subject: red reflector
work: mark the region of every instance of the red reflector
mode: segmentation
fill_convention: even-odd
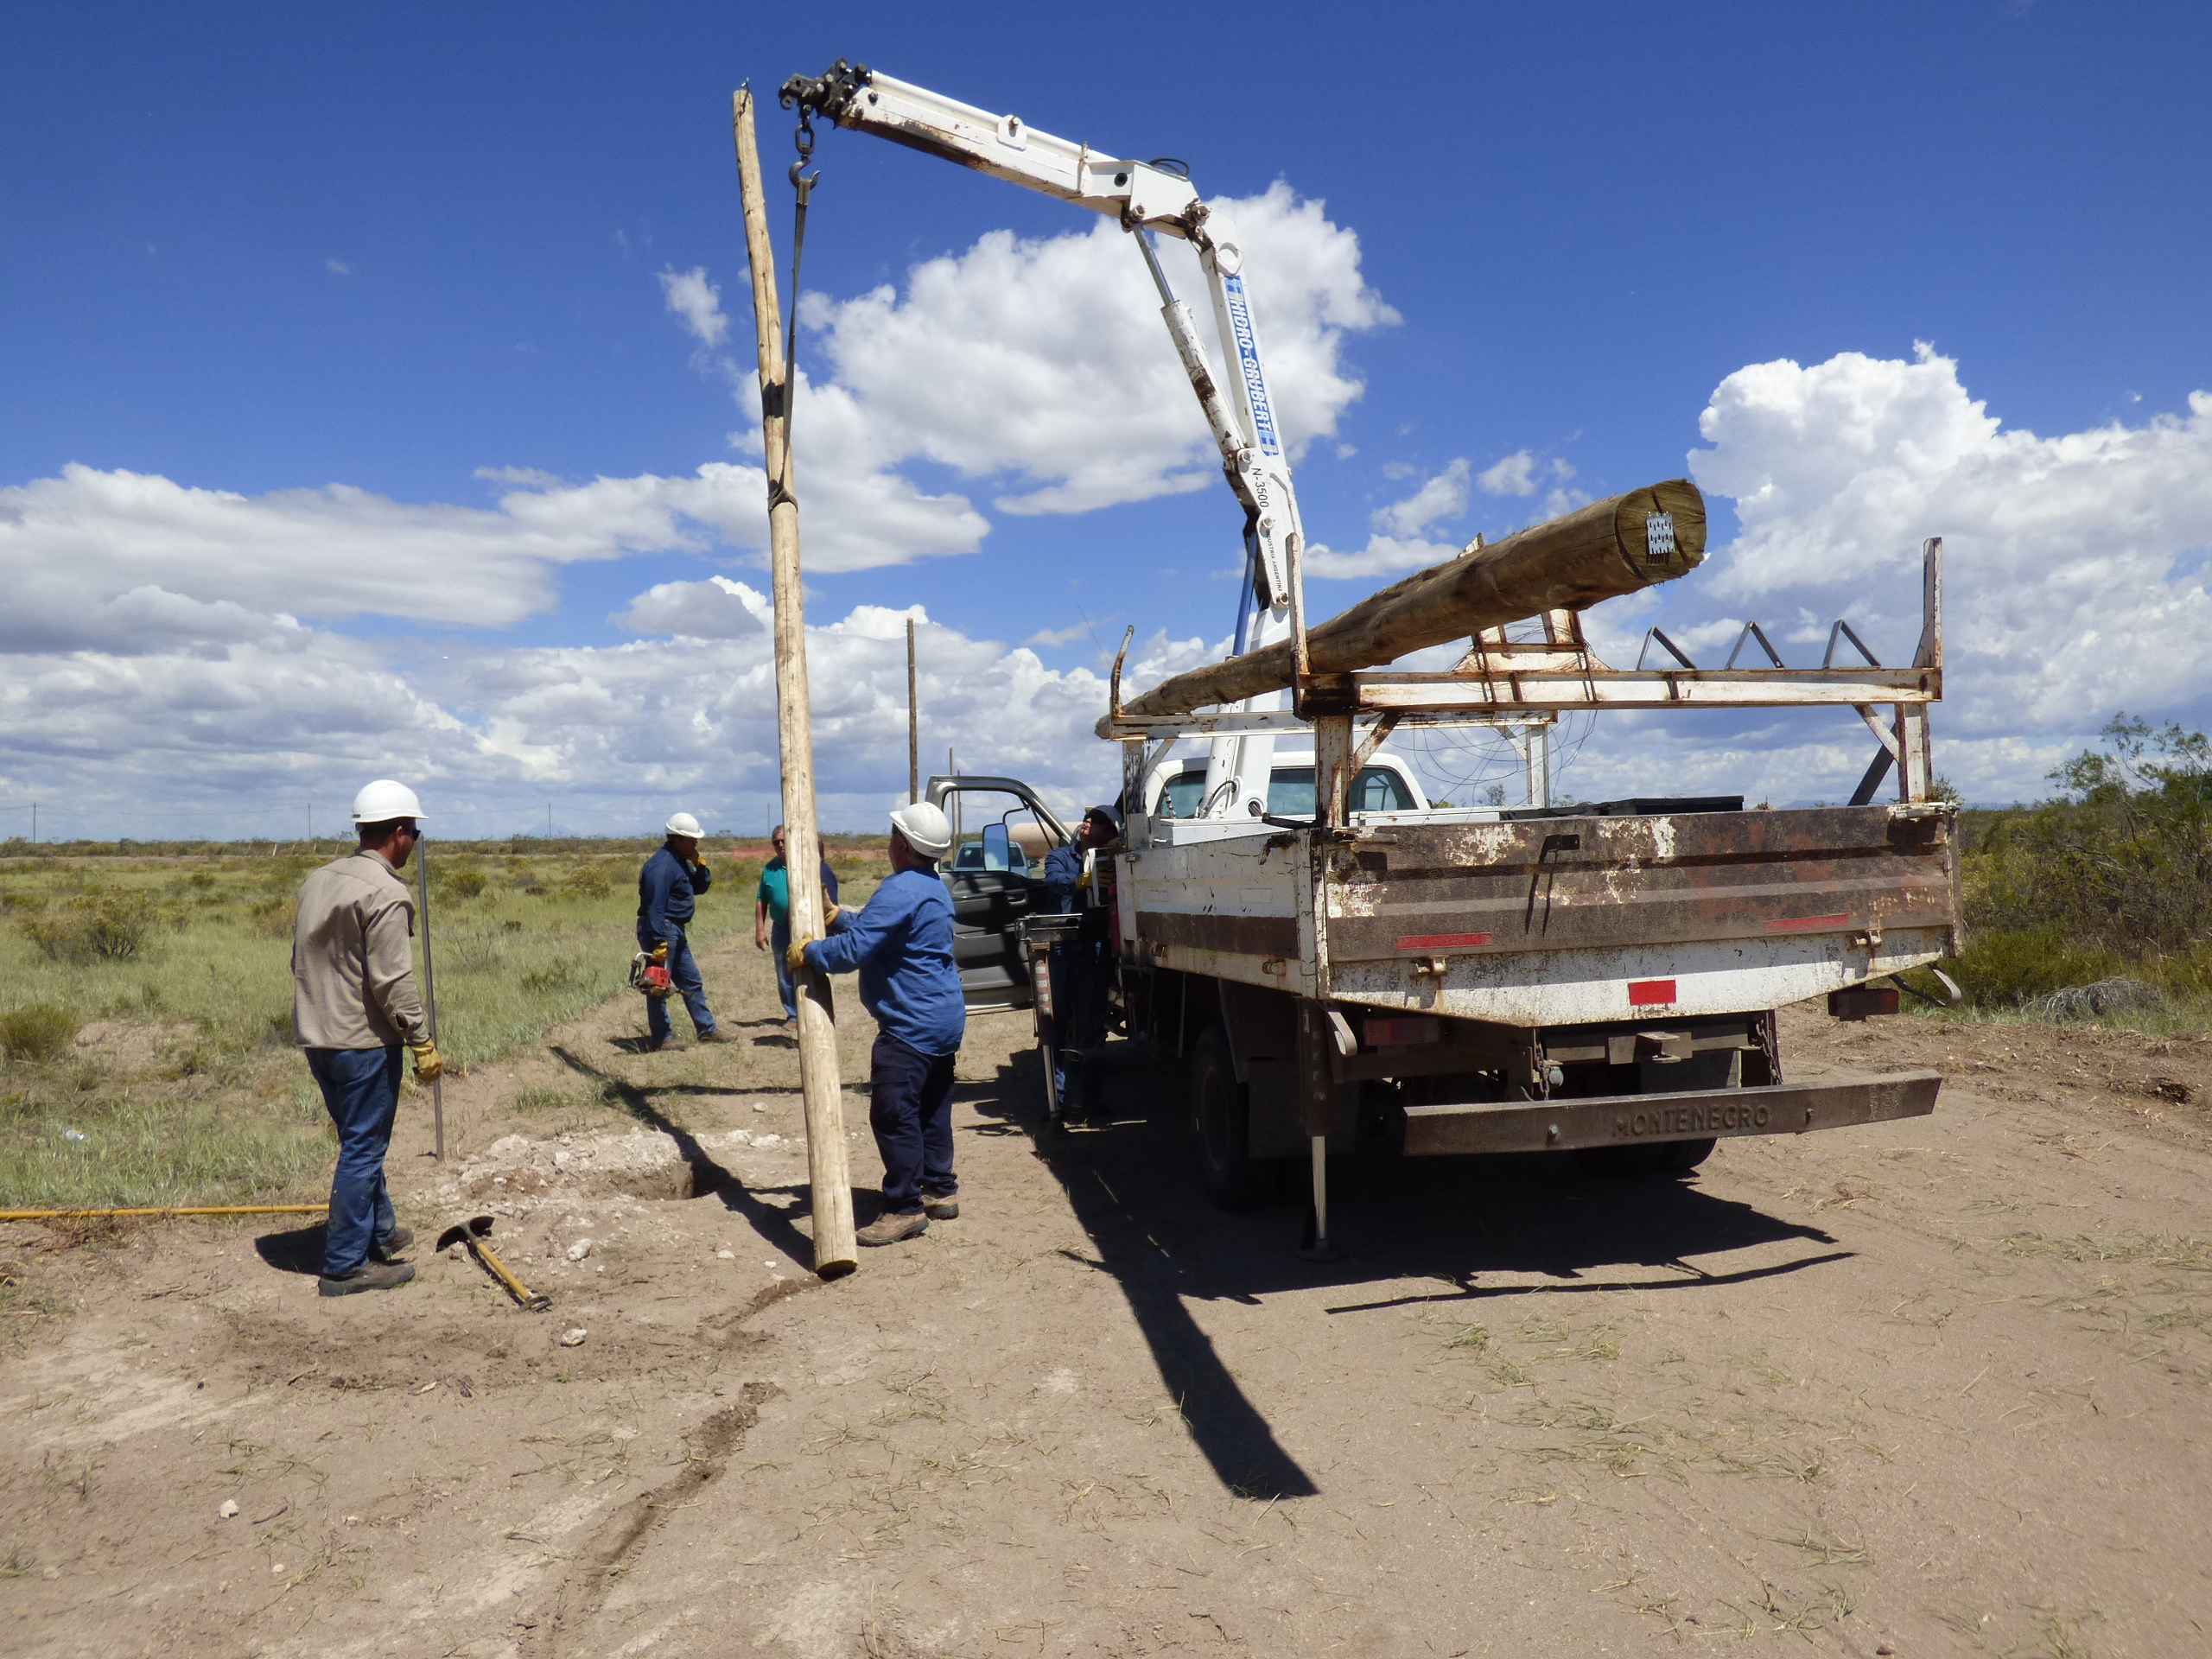
[[[1440,1035],[1439,1021],[1432,1016],[1401,1016],[1397,1017],[1367,1017],[1363,1023],[1363,1033],[1369,1046],[1376,1047],[1408,1046],[1438,1042]]]
[[[1675,980],[1669,978],[1629,982],[1628,997],[1631,1007],[1670,1004],[1677,1001]]]
[[[1782,932],[1839,930],[1848,926],[1851,919],[1846,912],[1828,915],[1767,920],[1764,925],[1765,931]]]
[[[1478,933],[1401,936],[1396,939],[1395,948],[1400,951],[1471,949],[1486,944],[1492,936],[1487,932]]]

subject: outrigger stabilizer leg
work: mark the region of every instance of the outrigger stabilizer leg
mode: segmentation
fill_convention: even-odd
[[[1332,1240],[1329,1231],[1327,1180],[1328,1131],[1332,1074],[1327,1054],[1332,1038],[1326,1012],[1319,1002],[1300,1001],[1298,1033],[1298,1051],[1305,1115],[1311,1154],[1312,1203],[1306,1233],[1297,1255],[1308,1261],[1333,1262],[1344,1259],[1350,1252]]]

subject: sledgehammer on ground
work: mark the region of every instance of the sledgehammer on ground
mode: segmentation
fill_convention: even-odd
[[[471,1256],[500,1284],[524,1310],[544,1312],[551,1306],[550,1297],[542,1293],[531,1293],[504,1265],[488,1245],[478,1242],[487,1236],[493,1226],[493,1217],[484,1214],[446,1230],[437,1240],[436,1249],[441,1253],[456,1243],[465,1244]]]

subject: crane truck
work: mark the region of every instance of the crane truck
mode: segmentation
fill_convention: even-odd
[[[1303,531],[1235,231],[1198,194],[1181,162],[1114,156],[840,59],[823,75],[791,78],[782,104],[1118,219],[1139,249],[1244,519],[1245,574],[1231,662],[1124,702],[1117,658],[1099,736],[1122,746],[1122,838],[1096,852],[1085,899],[1111,975],[1109,1024],[1160,1056],[1182,1061],[1198,1166],[1211,1195],[1227,1208],[1260,1202],[1301,1165],[1312,1187],[1306,1251],[1329,1257],[1328,1157],[1366,1143],[1403,1156],[1570,1151],[1611,1173],[1671,1178],[1697,1167],[1724,1138],[1834,1128],[1932,1112],[1942,1077],[1925,1071],[1786,1081],[1775,1011],[1815,996],[1847,1020],[1897,1011],[1897,975],[1957,954],[1961,938],[1955,810],[1934,794],[1929,707],[1942,697],[1941,539],[1923,545],[1922,632],[1911,663],[1885,666],[1841,620],[1818,667],[1789,668],[1755,620],[1720,668],[1700,667],[1656,627],[1633,669],[1608,664],[1591,648],[1580,613],[1595,596],[1682,574],[1702,556],[1702,499],[1684,481],[1588,506],[1555,525],[1618,553],[1635,580],[1501,612],[1497,595],[1560,541],[1481,545],[1376,597],[1398,623],[1443,595],[1483,589],[1493,601],[1448,671],[1404,668],[1405,628],[1306,625],[1301,565]],[[1848,804],[1773,810],[1731,796],[1553,804],[1545,739],[1562,713],[1816,707],[1851,712],[1881,745]],[[1035,1006],[1051,1125],[1063,1122],[1052,1049],[1064,1039],[1048,964],[1085,918],[1040,916],[1033,856],[1070,836],[1039,792],[1015,778],[933,777],[927,791],[958,826],[949,868],[963,988],[971,1007]],[[1437,807],[1383,744],[1394,731],[1426,726],[1497,728],[1528,758],[1527,805]],[[1159,260],[1156,236],[1192,246],[1212,302],[1221,375]],[[1185,739],[1205,742],[1204,764],[1171,753]],[[1269,687],[1217,698],[1207,686]],[[1874,798],[1894,768],[1895,799]]]

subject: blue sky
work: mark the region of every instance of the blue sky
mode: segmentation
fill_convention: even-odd
[[[522,827],[637,828],[679,803],[741,825],[768,814],[776,779],[758,627],[727,583],[767,586],[736,511],[746,434],[749,316],[728,127],[728,92],[849,57],[1109,151],[1185,157],[1205,194],[1246,203],[1283,273],[1337,263],[1262,312],[1281,391],[1310,410],[1298,485],[1308,533],[1344,556],[1315,603],[1337,609],[1429,544],[1440,549],[1700,463],[1724,545],[1703,572],[1598,629],[1624,639],[1656,618],[1688,632],[1848,608],[1895,648],[1910,639],[1897,580],[1921,534],[1947,535],[1961,650],[1938,758],[1976,799],[2012,798],[2120,708],[2204,723],[2203,635],[2212,353],[2206,293],[2212,25],[2201,8],[1965,3],[1886,7],[1277,8],[1249,35],[1094,10],[960,27],[922,9],[727,7],[13,8],[0,26],[12,84],[0,121],[0,553],[32,599],[0,632],[0,808],[68,834],[294,833],[307,801],[331,817],[367,775],[419,777],[458,833]],[[937,663],[924,709],[969,767],[1022,771],[1073,801],[1113,767],[1091,740],[1099,647],[1134,623],[1156,672],[1219,645],[1233,615],[1238,516],[1224,488],[1159,460],[1194,431],[1163,331],[1084,368],[1128,377],[1017,420],[988,380],[924,373],[917,339],[964,363],[1006,328],[1051,364],[1054,326],[1096,340],[1126,275],[1088,214],[858,135],[827,133],[804,280],[823,310],[800,348],[830,395],[800,410],[802,499],[827,515],[809,598],[820,674],[881,694],[832,702],[823,734],[825,817],[870,823],[905,772],[888,613],[922,607]],[[1869,740],[1834,721],[1738,720],[1592,733],[1568,793],[1680,783],[1810,800],[1847,790]],[[1110,479],[1080,512],[999,505],[1059,482],[1090,448]],[[693,272],[721,290],[721,346],[671,308],[667,280]],[[840,467],[890,505],[836,543]],[[647,512],[591,480],[693,480]],[[769,105],[761,136],[772,180],[789,158],[789,118]],[[938,259],[940,299],[914,298],[914,268]]]

